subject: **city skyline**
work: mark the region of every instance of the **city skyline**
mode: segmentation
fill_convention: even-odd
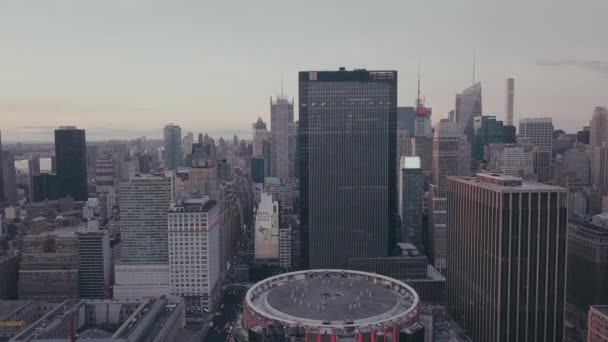
[[[477,78],[484,86],[484,113],[504,120],[504,80],[511,77],[516,80],[515,118],[552,116],[556,127],[573,132],[588,123],[579,117],[606,102],[602,91],[607,75],[606,62],[599,59],[608,52],[608,42],[601,34],[607,28],[599,13],[605,13],[607,3],[597,0],[572,8],[567,1],[497,4],[472,3],[466,4],[404,4],[388,0],[381,6],[349,2],[348,15],[341,15],[345,4],[324,4],[321,12],[315,4],[292,4],[292,11],[299,15],[281,15],[282,3],[244,4],[236,7],[202,2],[183,7],[155,4],[142,5],[135,2],[76,4],[65,1],[34,5],[21,2],[7,2],[0,5],[0,36],[6,44],[0,71],[3,75],[0,105],[5,141],[52,140],[47,128],[73,124],[86,129],[92,140],[133,137],[140,135],[159,138],[162,134],[157,128],[171,121],[193,130],[247,132],[249,119],[260,116],[268,123],[269,115],[266,99],[279,93],[282,78],[286,95],[297,98],[297,72],[301,70],[334,70],[339,67],[398,70],[401,79],[398,92],[399,106],[413,105],[416,95],[416,77],[418,60],[422,66],[422,87],[427,105],[434,108],[433,122],[443,119],[453,107],[453,95],[472,84],[473,50],[477,57]],[[368,30],[357,25],[364,18],[377,28]],[[549,8],[555,14],[541,21],[535,20]],[[313,44],[318,48],[302,54],[303,45]],[[563,15],[578,25],[564,27]],[[383,16],[367,16],[375,10],[382,10]],[[428,25],[428,16],[433,16],[436,25]],[[306,25],[313,16],[318,26]],[[314,50],[327,51],[331,46],[332,56]],[[462,16],[472,18],[463,25]],[[276,30],[277,24],[286,30]],[[416,46],[415,51],[404,46]]]

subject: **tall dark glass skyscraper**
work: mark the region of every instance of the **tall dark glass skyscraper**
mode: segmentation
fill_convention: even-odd
[[[318,268],[347,268],[349,258],[374,257],[388,256],[390,247],[395,241],[397,209],[396,178],[396,149],[397,71],[370,71],[363,69],[347,71],[342,68],[338,71],[310,71],[299,73],[299,134],[301,229],[302,258],[310,262],[302,267]]]
[[[448,311],[474,341],[563,341],[566,276],[567,205],[568,201],[567,189],[536,183],[522,182],[521,178],[492,174],[479,174],[475,177],[449,177],[447,189],[447,266],[446,285]]]
[[[88,197],[87,182],[87,166],[86,149],[85,130],[70,126],[64,126],[54,131],[55,139],[55,151],[57,175],[58,197],[70,196],[77,201],[86,201]]]

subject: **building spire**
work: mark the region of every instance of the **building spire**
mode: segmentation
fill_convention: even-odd
[[[416,106],[418,109],[421,105],[420,90],[420,77],[421,79],[420,72],[420,62],[419,60],[418,67],[418,75],[417,92]]]
[[[472,75],[473,85],[475,84],[476,78],[476,49],[474,49],[473,52],[473,66]]]

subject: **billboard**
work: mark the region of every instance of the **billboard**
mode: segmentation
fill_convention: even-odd
[[[278,201],[273,201],[272,196],[266,193],[262,193],[261,198],[255,217],[254,229],[255,251],[255,259],[260,260],[279,259],[279,224]]]

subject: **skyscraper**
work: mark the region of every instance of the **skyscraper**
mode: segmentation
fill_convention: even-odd
[[[173,124],[169,124],[164,127],[164,165],[166,170],[174,170],[182,165],[182,144],[181,127]]]
[[[491,174],[479,174],[475,177],[452,177],[448,178],[447,283],[447,307],[450,314],[468,333],[474,341],[562,341],[564,332],[564,316],[566,277],[567,189],[536,183],[523,182],[520,178]]]
[[[121,223],[122,257],[121,261],[127,263],[168,263],[167,232],[167,215],[172,195],[170,178],[151,176],[141,176],[119,183],[119,203]]]
[[[348,71],[341,67],[339,71],[312,71],[299,73],[299,129],[301,229],[302,255],[305,260],[308,255],[311,268],[347,268],[349,258],[360,257],[386,257],[394,242],[397,208],[396,177],[396,135],[397,71],[370,71],[363,69]]]
[[[514,112],[514,78],[507,78],[505,84],[506,82],[505,109],[505,117],[507,126],[513,126]]]
[[[460,132],[466,136],[468,141],[472,144],[474,136],[474,118],[482,115],[482,92],[481,83],[479,82],[466,89],[461,93],[456,95],[455,114],[455,119],[460,128]]]
[[[3,173],[4,167],[3,160],[2,139],[1,130],[0,132],[0,204],[2,204],[3,203],[5,199],[4,194],[4,180]]]
[[[533,170],[539,182],[545,182],[549,181],[552,177],[552,152],[544,149],[538,146],[536,146],[532,149],[531,153]]]
[[[258,117],[257,121],[252,124],[253,134],[253,156],[263,156],[263,145],[268,136],[267,126],[265,122],[263,121],[261,117]]]
[[[77,129],[75,126],[64,126],[54,131],[55,139],[55,150],[58,190],[58,196],[61,197],[71,196],[75,201],[86,201],[88,197],[87,180],[87,169],[86,146],[85,129]]]
[[[31,201],[33,198],[33,177],[39,175],[40,175],[41,170],[40,169],[40,159],[38,154],[34,154],[28,162],[28,174],[30,182],[29,183],[29,193],[28,197]]]
[[[589,128],[590,128],[590,145],[594,147],[601,147],[604,141],[608,141],[608,111],[606,107],[596,107],[593,113]]]
[[[591,305],[602,303],[608,303],[608,293],[606,289],[608,285],[608,228],[582,220],[574,219],[569,222],[568,237],[568,261],[566,308],[566,320],[573,325],[581,341],[586,341],[587,319],[587,313]]]
[[[445,272],[447,266],[446,255],[446,231],[447,227],[446,222],[447,217],[446,180],[447,176],[464,175],[468,175],[470,172],[471,160],[470,155],[471,149],[466,137],[462,134],[458,125],[454,122],[444,119],[435,125],[435,131],[433,139],[432,162],[432,184],[430,188],[429,223],[429,256],[432,263],[440,272]]]
[[[594,189],[600,191],[604,195],[608,194],[608,143],[607,143],[600,147],[596,147],[594,152],[592,174],[593,185]]]
[[[108,291],[111,284],[111,259],[110,238],[107,230],[91,229],[84,229],[77,232],[78,240],[78,256],[79,260],[78,277],[78,298],[97,299],[109,298],[110,294]]]
[[[18,201],[17,194],[17,177],[16,172],[14,155],[12,151],[7,150],[1,152],[2,156],[3,164],[3,168],[1,171],[3,174],[3,179],[4,197],[9,205],[17,205]]]
[[[180,204],[170,208],[168,214],[168,231],[170,278],[171,293],[185,298],[187,307],[199,310],[212,308],[219,292],[220,268],[220,226],[221,216],[219,203],[206,197],[183,200]]]
[[[473,143],[473,156],[474,160],[479,161],[484,159],[484,147],[492,143],[503,143],[503,125],[502,121],[498,121],[495,116],[479,116],[474,118],[474,123],[475,137]]]
[[[271,147],[272,175],[281,178],[293,177],[294,173],[294,141],[295,143],[293,99],[291,102],[282,95],[275,99],[270,98],[271,116],[271,134],[272,140]]]
[[[401,219],[400,241],[405,242],[409,242],[420,248],[422,241],[422,226],[423,204],[424,182],[425,178],[421,168],[421,161],[419,157],[402,157],[400,161],[401,174],[399,180],[399,212]]]
[[[518,138],[520,143],[528,143],[542,148],[547,151],[552,151],[553,134],[554,128],[551,118],[525,118],[520,120],[519,125],[519,134]]]

